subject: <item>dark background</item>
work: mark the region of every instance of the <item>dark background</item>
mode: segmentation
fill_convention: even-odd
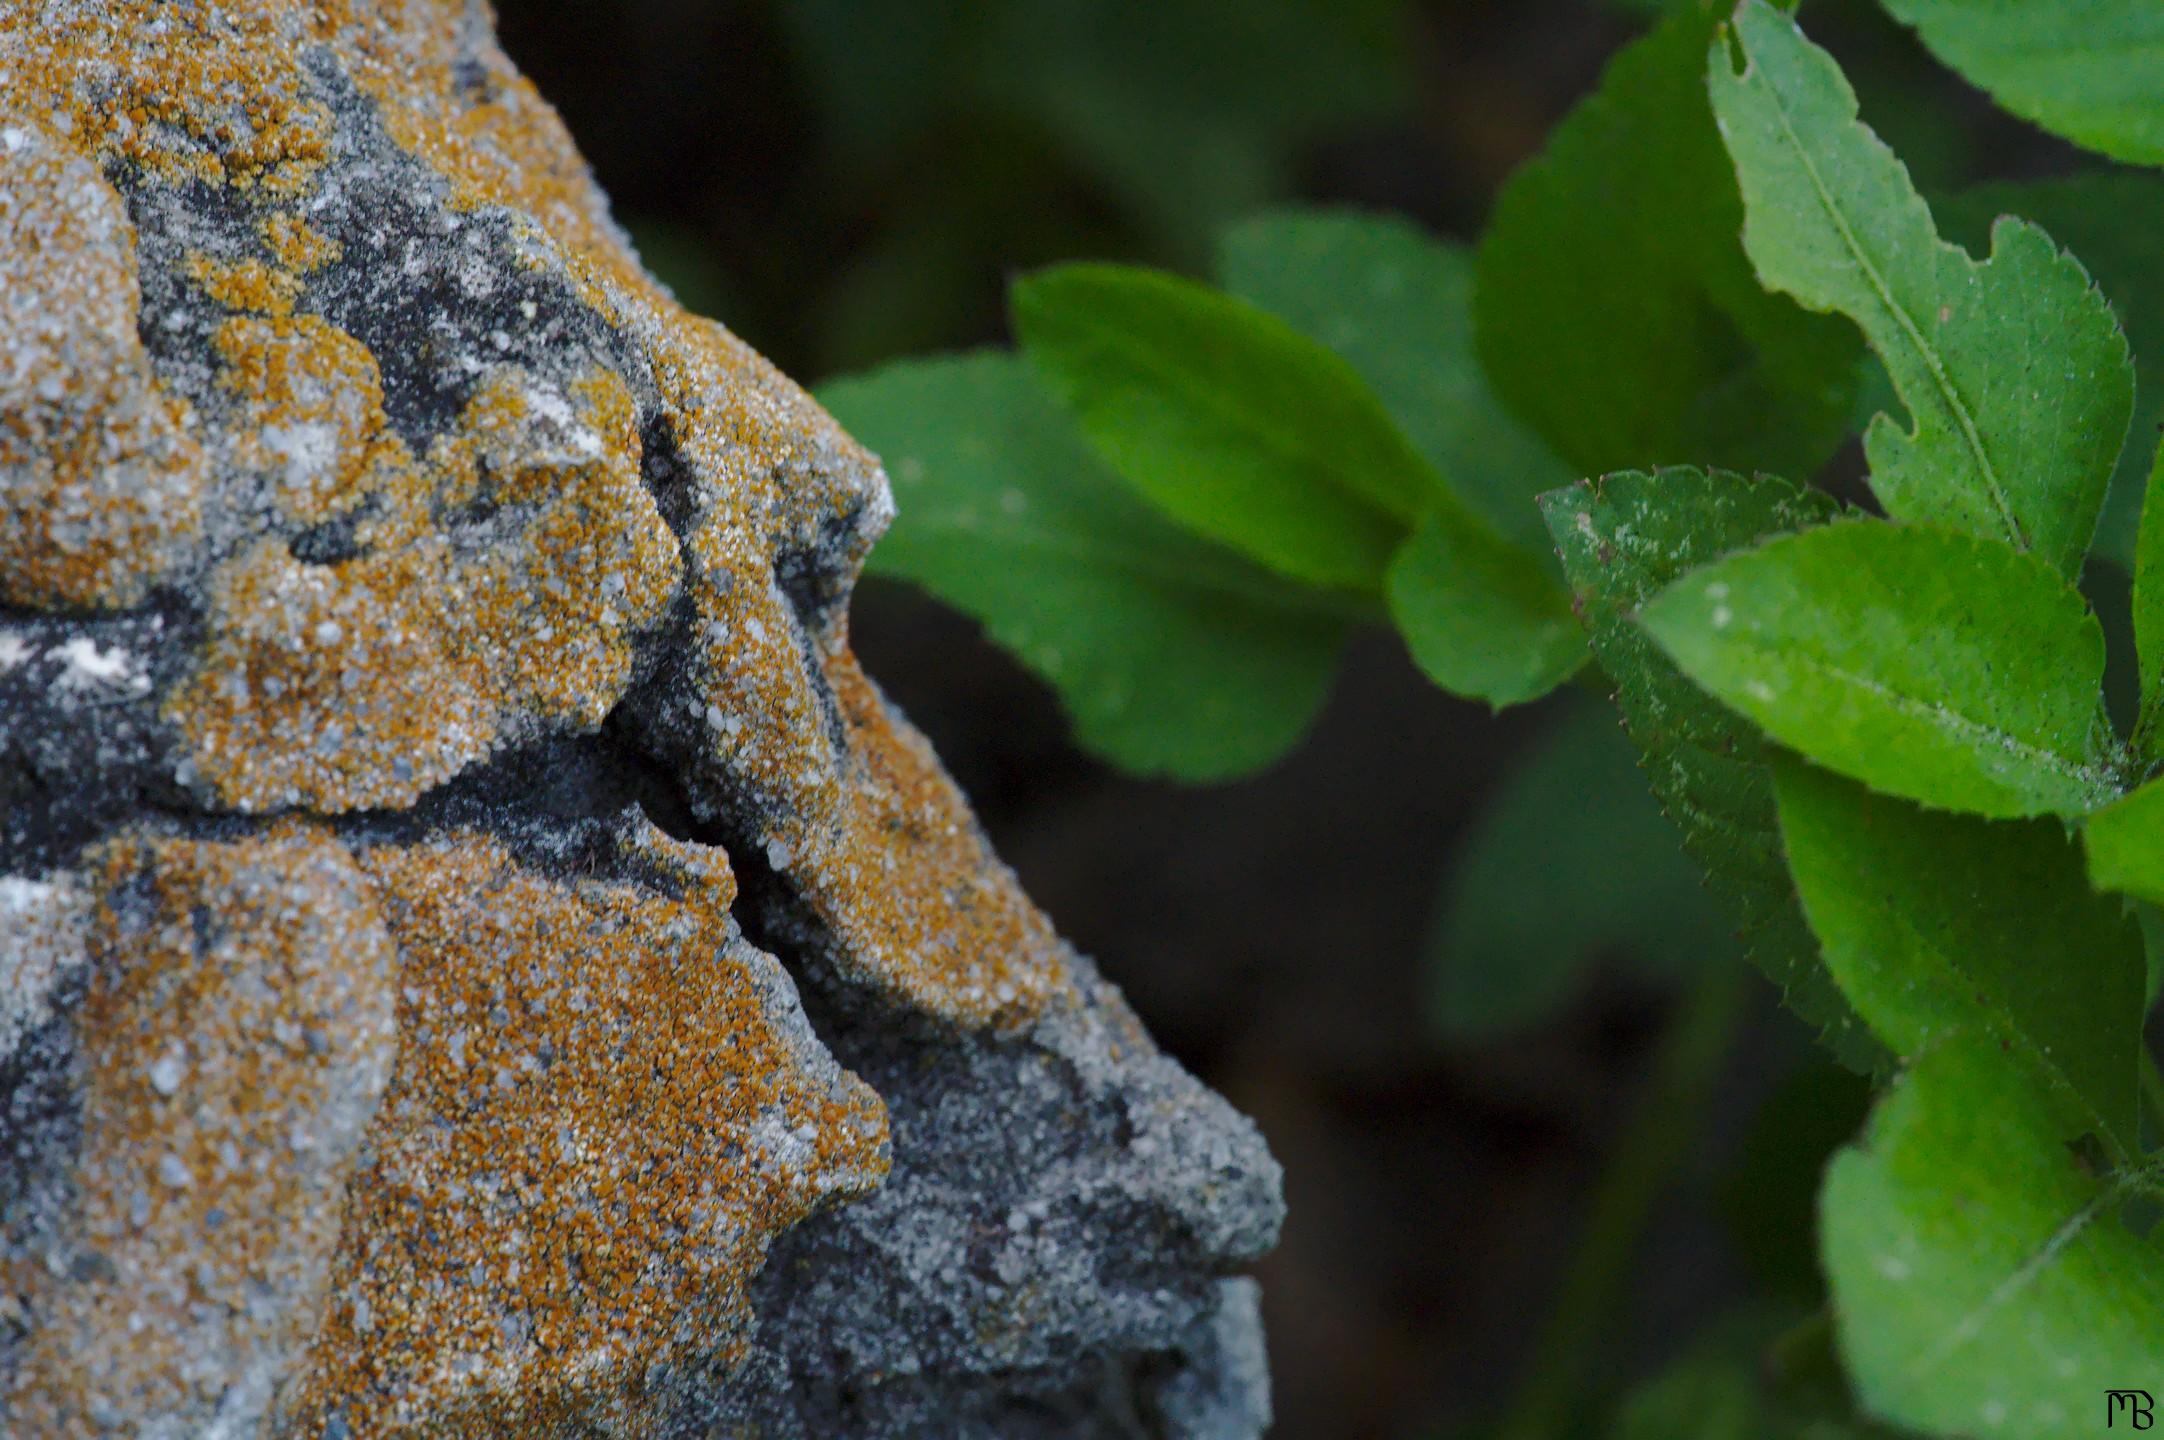
[[[1286,1168],[1290,1221],[1262,1275],[1282,1436],[1436,1435],[1493,1411],[1549,1305],[1607,1142],[1625,1116],[1668,997],[1614,968],[1552,1023],[1496,1043],[1446,1046],[1423,1021],[1424,951],[1438,886],[1469,816],[1543,713],[1494,716],[1428,688],[1385,634],[1357,640],[1320,726],[1299,751],[1259,779],[1205,790],[1131,781],[1077,753],[1052,698],[962,620],[898,585],[865,582],[853,628],[868,667],[934,741],[1031,892],[1123,988],[1165,1046],[1259,1122]],[[692,307],[717,316],[807,385],[902,354],[1005,340],[1002,291],[1012,273],[1061,259],[1118,257],[1204,274],[1220,226],[1272,201],[1343,203],[1408,213],[1444,237],[1474,241],[1497,188],[1640,27],[1650,6],[1587,0],[1156,0],[1151,5],[1065,0],[810,0],[786,5],[689,0],[497,0],[504,46],[561,111],[648,262]],[[1603,1357],[1605,1380],[1642,1374],[1761,1271],[1806,1266],[1809,1170],[1794,1176],[1795,1234],[1738,1238],[1721,1187],[1760,1100],[1815,1062],[1766,993],[1760,995],[1706,1131],[1656,1223]],[[1861,0],[1822,0],[1808,18],[1856,79],[1869,118],[1930,188],[2054,168],[2054,147],[1988,111]]]

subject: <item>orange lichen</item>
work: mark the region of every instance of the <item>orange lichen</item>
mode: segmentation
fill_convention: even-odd
[[[45,1238],[42,1257],[19,1253],[0,1263],[0,1280],[29,1317],[7,1406],[11,1433],[65,1440],[120,1434],[128,1416],[156,1415],[174,1433],[209,1433],[227,1417],[267,1412],[279,1376],[300,1360],[316,1330],[340,1222],[344,1184],[394,1053],[392,952],[363,879],[338,843],[314,830],[288,825],[236,843],[138,837],[110,843],[95,863],[96,908],[85,941],[92,979],[76,1020],[81,1049],[81,1143],[70,1168],[74,1197],[63,1229]]]
[[[173,694],[166,711],[188,739],[191,774],[235,809],[264,810],[299,804],[325,811],[403,805],[485,755],[510,731],[542,723],[598,724],[630,680],[633,635],[659,617],[678,579],[676,544],[638,476],[636,418],[621,381],[596,375],[569,400],[509,366],[485,376],[456,430],[433,448],[426,470],[432,502],[421,504],[413,463],[377,431],[348,447],[371,458],[358,487],[381,500],[379,518],[357,532],[365,553],[331,565],[310,565],[265,541],[214,573],[208,638],[197,669]],[[444,513],[486,501],[494,516],[455,543]]]
[[[0,189],[0,498],[0,601],[37,606],[123,607],[134,604],[187,551],[199,528],[206,468],[190,407],[160,391],[138,336],[135,236],[119,197],[93,167],[35,124],[0,118],[0,163],[8,167],[8,183]]]
[[[817,1050],[778,966],[733,935],[727,913],[736,889],[721,852],[670,840],[646,827],[625,844],[658,883],[553,879],[520,865],[495,841],[473,834],[367,853],[401,957],[400,1059],[375,1127],[369,1166],[354,1180],[332,1307],[290,1412],[286,1434],[317,1436],[336,1416],[356,1435],[529,1436],[560,1433],[573,1422],[635,1422],[650,1402],[639,1377],[673,1366],[727,1364],[743,1347],[747,1286],[772,1238],[821,1203],[874,1187],[887,1169],[884,1112],[875,1095]]]
[[[405,462],[405,446],[388,432],[383,412],[381,382],[374,357],[359,342],[318,316],[302,315],[283,320],[237,317],[225,321],[213,335],[214,347],[225,363],[219,381],[240,400],[240,411],[231,427],[233,457],[241,468],[265,478],[275,507],[289,519],[312,526],[350,509],[361,496],[361,482],[372,466],[393,467]],[[389,470],[378,470],[379,489]]]
[[[302,282],[296,274],[258,259],[225,260],[199,254],[188,257],[187,271],[213,300],[232,309],[269,316],[289,316],[301,292]]]
[[[342,246],[334,239],[324,236],[298,215],[288,211],[277,211],[265,217],[259,227],[263,242],[278,264],[290,273],[304,275],[338,259],[342,253]]]

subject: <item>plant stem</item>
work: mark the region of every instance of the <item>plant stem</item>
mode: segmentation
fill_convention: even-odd
[[[1664,1033],[1643,1095],[1592,1196],[1590,1216],[1558,1301],[1536,1345],[1514,1402],[1496,1433],[1498,1440],[1555,1440],[1573,1419],[1595,1348],[1636,1255],[1648,1215],[1695,1138],[1754,979],[1741,964],[1716,962],[1697,980]]]

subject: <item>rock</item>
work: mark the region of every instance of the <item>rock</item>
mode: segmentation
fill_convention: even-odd
[[[720,325],[685,314],[640,268],[556,119],[496,47],[482,6],[46,1],[0,8],[0,1432],[27,1437],[1256,1435],[1269,1416],[1254,1286],[1232,1273],[1271,1244],[1281,1215],[1277,1170],[1252,1127],[1157,1052],[1123,1003],[1021,893],[930,750],[862,673],[847,645],[849,591],[892,506],[878,461]]]

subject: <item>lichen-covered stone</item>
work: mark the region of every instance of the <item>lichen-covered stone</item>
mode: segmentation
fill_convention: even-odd
[[[1268,1418],[1252,1284],[1226,1275],[1270,1244],[1280,1212],[1276,1170],[1251,1127],[1171,1064],[1019,889],[923,740],[888,706],[848,650],[848,593],[892,506],[878,462],[721,325],[686,314],[638,266],[554,116],[496,48],[482,4],[27,0],[0,8],[0,1434],[34,1436],[1252,1435]]]

